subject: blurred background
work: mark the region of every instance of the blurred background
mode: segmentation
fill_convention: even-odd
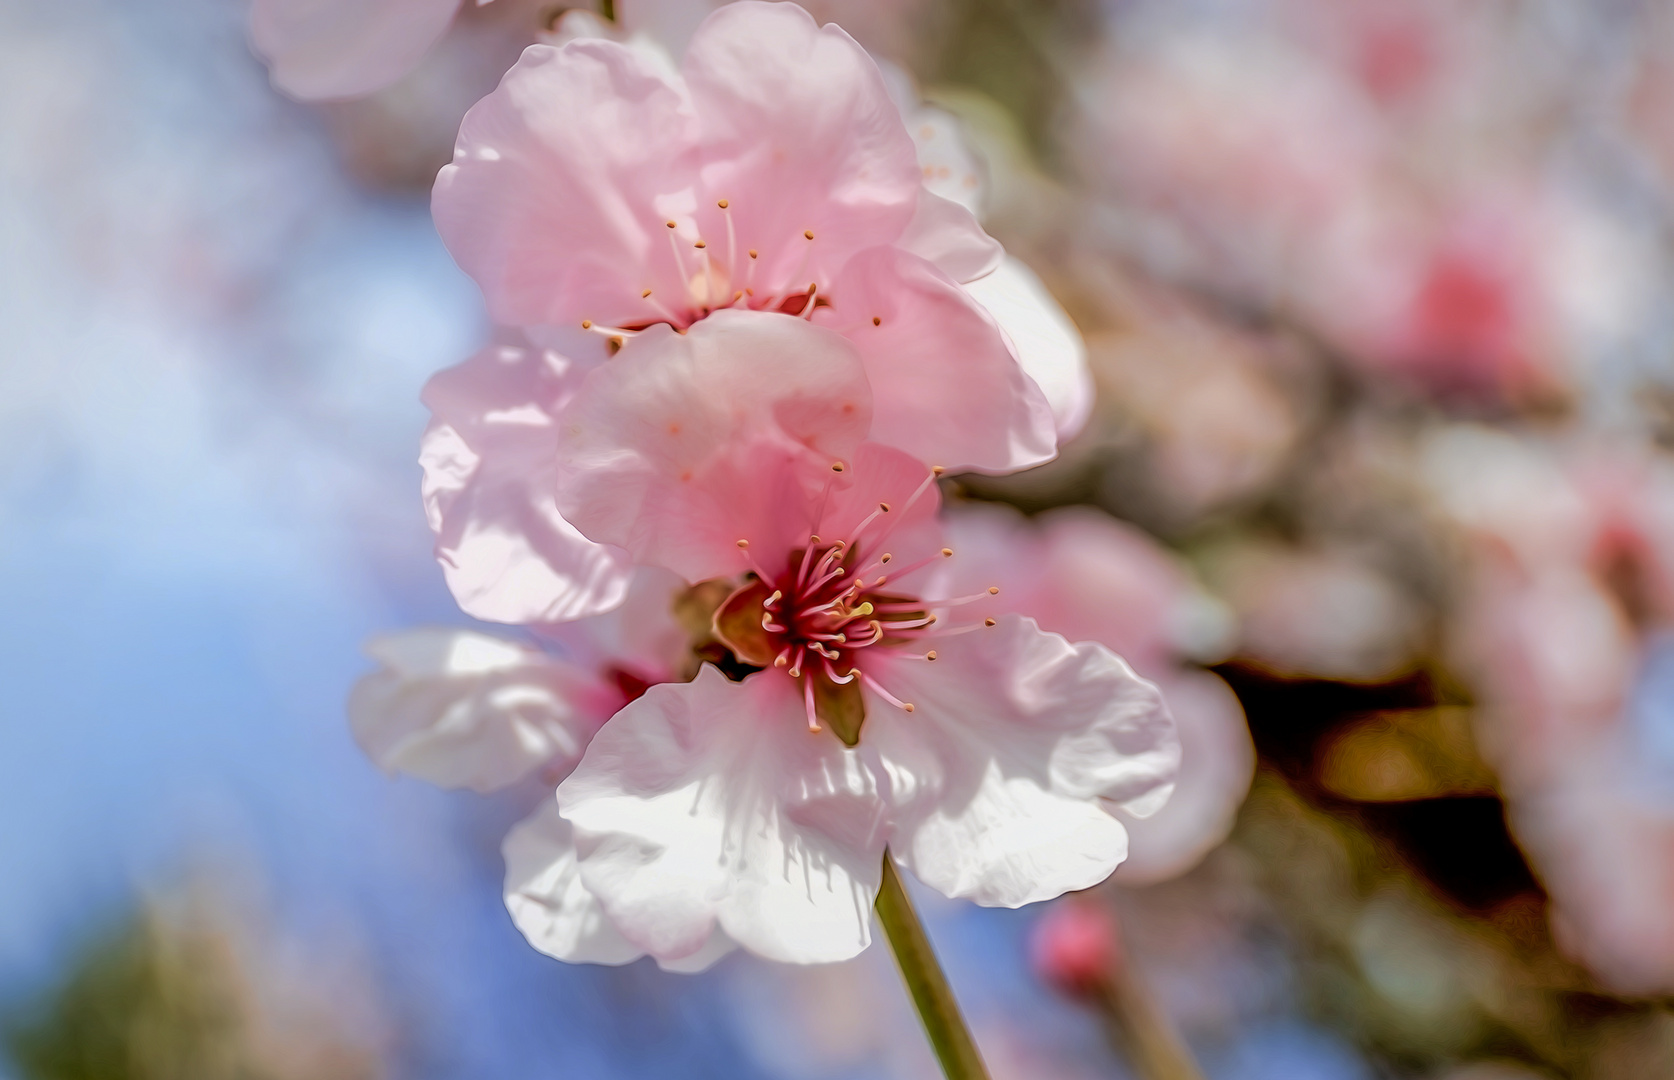
[[[1016,477],[954,479],[971,521],[1033,532],[1045,563],[1111,582],[1107,633],[1190,714],[1220,718],[1194,750],[1204,790],[1180,794],[1197,846],[1176,859],[1137,859],[1098,890],[1014,913],[919,899],[996,1078],[1131,1077],[1132,1039],[1103,1009],[1115,984],[1166,1014],[1213,1080],[1611,1080],[1674,1075],[1674,163],[1674,7],[1637,0],[828,0],[811,4],[919,88],[922,131],[957,133],[950,164],[994,235],[1035,268],[1086,337],[1099,393],[1091,423],[1054,464]],[[499,839],[543,793],[484,798],[383,777],[352,743],[342,709],[369,635],[424,624],[465,625],[436,569],[417,493],[418,387],[487,336],[480,300],[433,233],[426,196],[464,111],[561,12],[526,0],[467,7],[414,73],[364,100],[303,106],[272,90],[237,0],[0,0],[0,624],[0,1075],[10,1080],[575,1077],[928,1078],[936,1069],[883,949],[826,969],[779,968],[735,955],[701,976],[558,964],[528,949],[501,907]]]

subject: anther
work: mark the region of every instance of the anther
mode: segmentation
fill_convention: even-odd
[[[756,259],[758,256],[758,251],[755,249],[749,249],[748,254],[751,259]]]
[[[836,473],[842,473],[845,467],[842,462],[834,462],[831,467],[832,471]]]
[[[665,223],[668,229],[674,229],[677,227],[677,223],[673,220],[669,220]]]
[[[736,546],[741,549],[747,550],[749,547],[749,541],[746,539],[740,539],[736,541]]]
[[[641,294],[642,298],[649,298],[653,291],[648,288],[643,290]]]
[[[703,249],[707,246],[705,241],[700,239],[694,242],[694,247],[698,249]]]
[[[717,205],[719,208],[724,210],[728,208],[729,204],[728,199],[719,199]]]
[[[585,330],[590,330],[593,324],[592,324],[591,320],[586,320],[584,319],[581,324],[582,328]]]
[[[814,240],[814,233],[810,230],[805,230],[803,235],[809,240]]]
[[[886,502],[879,502],[879,510],[884,513],[889,513],[891,509],[890,505]]]
[[[872,322],[874,326],[881,326],[881,317],[873,316]]]
[[[984,625],[987,627],[992,627],[996,625],[996,620],[991,617],[984,619]]]
[[[999,586],[990,586],[987,590],[990,595],[998,595],[1000,591]]]
[[[880,564],[886,564],[892,560],[892,553],[884,553],[880,558]]]
[[[941,548],[941,555],[944,557],[950,557],[954,554],[953,549],[947,547]]]
[[[904,711],[910,714],[915,711],[915,705],[910,702],[904,702],[903,707]]]
[[[938,654],[935,650],[931,650],[926,654],[925,659],[929,661],[933,661],[937,659]]]
[[[938,465],[936,466],[932,466],[931,470],[933,475],[938,476],[945,474],[946,468]]]

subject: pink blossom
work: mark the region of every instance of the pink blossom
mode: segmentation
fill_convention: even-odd
[[[606,723],[557,795],[563,819],[573,826],[579,881],[631,945],[669,962],[703,954],[724,937],[772,959],[806,962],[843,959],[865,948],[885,844],[901,865],[944,894],[1013,907],[1102,881],[1127,853],[1126,828],[1106,807],[1144,814],[1166,799],[1180,751],[1158,691],[1101,644],[1072,644],[1016,614],[960,621],[966,598],[927,597],[924,569],[946,559],[937,526],[935,473],[898,450],[865,440],[872,408],[861,357],[843,335],[795,319],[726,311],[677,334],[666,326],[648,331],[584,380],[561,421],[557,504],[583,533],[699,582],[722,577],[738,583],[713,620],[718,634],[749,672],[739,682],[706,665],[692,682],[656,685]]]
[[[1129,857],[1114,874],[1119,884],[1144,885],[1170,879],[1192,868],[1229,834],[1254,772],[1254,750],[1238,699],[1216,675],[1186,666],[1188,659],[1215,659],[1227,649],[1227,616],[1190,578],[1184,567],[1141,531],[1090,508],[1063,508],[1027,520],[1009,506],[965,503],[946,514],[947,541],[960,556],[944,565],[939,589],[951,595],[981,591],[984,582],[999,585],[1000,595],[972,604],[972,613],[985,616],[1003,609],[1028,615],[1044,629],[1077,641],[1096,641],[1127,659],[1140,674],[1161,686],[1177,726],[1183,754],[1174,794],[1162,809],[1144,819],[1121,815],[1129,834]]]
[[[950,466],[1003,472],[1047,460],[1055,453],[1056,427],[1051,404],[1018,360],[994,317],[961,285],[992,272],[1003,254],[964,207],[927,191],[913,146],[872,59],[836,26],[819,27],[795,5],[745,2],[721,8],[700,26],[675,74],[649,50],[599,38],[530,47],[498,88],[466,115],[453,162],[439,174],[432,203],[438,228],[460,265],[478,281],[497,323],[550,329],[541,338],[584,360],[607,355],[607,347],[662,325],[682,331],[723,311],[799,316],[844,335],[861,357],[873,396],[871,439]]]
[[[254,0],[251,18],[251,43],[269,63],[274,84],[291,96],[307,101],[358,97],[386,87],[411,70],[448,30],[463,0]]]

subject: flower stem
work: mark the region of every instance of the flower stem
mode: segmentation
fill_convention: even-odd
[[[1132,960],[1124,960],[1100,988],[1099,997],[1113,1041],[1120,1052],[1125,1052],[1138,1075],[1145,1080],[1205,1080],[1184,1041],[1153,997],[1143,977]]]
[[[947,1080],[988,1080],[988,1075],[922,925],[894,867],[891,855],[886,849],[883,859],[883,877],[875,908],[922,1023]]]

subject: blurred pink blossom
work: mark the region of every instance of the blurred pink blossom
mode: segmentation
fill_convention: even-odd
[[[1552,897],[1554,930],[1561,945],[1619,993],[1660,993],[1674,988],[1674,932],[1666,915],[1674,903],[1674,717],[1668,711],[1674,620],[1674,467],[1657,455],[1607,444],[1545,444],[1483,429],[1459,427],[1436,435],[1427,448],[1425,466],[1442,507],[1471,542],[1471,585],[1455,621],[1456,652],[1483,697],[1478,731],[1484,752],[1501,777],[1513,828]]]

